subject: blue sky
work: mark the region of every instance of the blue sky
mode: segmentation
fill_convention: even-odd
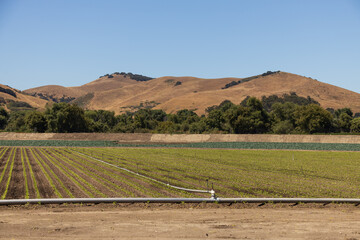
[[[106,73],[121,72],[132,72],[153,77],[168,76],[191,76],[208,78],[229,77],[246,77],[269,71],[280,70],[310,77],[360,93],[360,0],[316,0],[247,0],[177,0],[97,0],[0,0],[0,83],[22,90],[33,87],[52,84],[68,86],[78,86],[91,81]]]

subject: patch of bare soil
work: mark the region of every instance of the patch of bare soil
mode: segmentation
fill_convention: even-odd
[[[17,199],[24,198],[25,196],[25,187],[24,182],[25,184],[24,178],[22,165],[20,152],[20,148],[17,148],[15,157],[14,162],[14,167],[12,173],[11,179],[6,199]]]
[[[351,240],[360,239],[360,209],[353,205],[337,205],[333,204],[327,205],[303,204],[295,206],[283,204],[267,204],[261,207],[253,204],[234,204],[230,206],[221,204],[128,204],[70,205],[49,205],[41,206],[37,205],[0,207],[0,239],[51,239],[55,238],[66,239],[178,239],[326,239],[344,239]]]

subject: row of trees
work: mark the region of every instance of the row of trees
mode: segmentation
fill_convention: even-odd
[[[352,111],[348,108],[335,110],[322,108],[317,102],[310,98],[303,98],[293,95],[285,95],[281,98],[277,97],[264,97],[260,100],[253,97],[248,97],[238,105],[226,100],[219,105],[209,107],[206,111],[206,115],[198,116],[194,111],[183,109],[174,114],[167,114],[161,110],[141,109],[136,112],[117,115],[113,112],[102,110],[85,110],[75,105],[64,103],[56,103],[49,107],[44,112],[36,111],[22,111],[9,113],[2,108],[0,110],[0,128],[6,131],[27,132],[52,132],[59,133],[82,132],[120,132],[127,133],[142,132],[165,133],[230,133],[241,134],[274,133],[278,134],[301,133],[360,133],[360,118],[355,117]]]

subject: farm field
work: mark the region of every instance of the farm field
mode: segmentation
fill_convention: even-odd
[[[304,150],[337,151],[360,151],[360,144],[352,143],[334,143],[302,142],[205,142],[183,143],[155,143],[157,142],[147,143],[135,142],[127,143],[105,140],[27,140],[0,140],[0,146],[17,147],[21,146],[24,147],[42,147],[46,146],[51,147],[119,147],[142,148],[199,148],[222,149],[266,149],[289,150]]]
[[[209,194],[197,193],[190,193],[170,188],[164,184],[158,183],[107,164],[112,164],[175,186],[207,190],[207,178],[210,184],[214,184],[214,189],[219,197],[327,197],[360,198],[360,178],[358,174],[360,169],[360,152],[330,152],[267,150],[204,149],[180,149],[166,148],[162,149],[138,148],[87,148],[65,147],[0,147],[0,199],[37,198],[128,197],[210,197]]]

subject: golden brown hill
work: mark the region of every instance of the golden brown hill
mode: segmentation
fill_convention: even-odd
[[[48,101],[32,96],[25,94],[18,90],[5,85],[0,84],[0,106],[1,106],[8,110],[14,110],[33,109],[37,109],[41,110],[46,108],[45,107],[48,102]]]
[[[78,87],[65,87],[57,85],[49,85],[28,89],[24,91],[28,94],[41,97],[57,102],[63,101],[68,102],[86,95],[90,93],[101,92],[114,89],[119,89],[125,86],[129,86],[138,82],[133,80],[129,77],[121,75],[112,75],[111,78],[104,76],[96,80]]]
[[[203,114],[207,107],[220,104],[223,100],[229,100],[237,104],[241,102],[246,96],[254,96],[259,98],[275,94],[280,96],[284,94],[294,92],[303,97],[309,96],[317,101],[325,108],[332,108],[336,109],[345,107],[349,107],[355,112],[360,112],[360,94],[309,78],[285,72],[275,72],[277,73],[265,74],[247,78],[230,78],[206,79],[191,77],[162,77],[146,81],[137,81],[127,76],[119,75],[105,76],[83,86],[66,88],[57,86],[48,86],[26,90],[27,93],[34,94],[33,93],[50,95],[60,97],[76,98],[75,102],[89,109],[102,109],[114,111],[117,113],[128,111],[133,111],[143,107],[147,107],[155,109],[162,109],[169,113],[177,111],[181,109],[194,109],[199,114]]]

